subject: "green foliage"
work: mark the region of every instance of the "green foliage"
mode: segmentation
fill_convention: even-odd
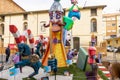
[[[64,67],[58,68],[58,70],[57,74],[62,75],[63,75],[65,71],[69,71],[71,75],[72,73],[73,75],[73,80],[86,80],[85,72],[83,71],[79,68],[78,68],[76,64],[75,63],[73,64],[68,67]],[[88,66],[87,64],[86,71],[90,71],[91,69],[89,64]]]
[[[73,64],[68,67],[62,67],[58,68],[57,75],[63,75],[65,71],[69,71],[71,75],[72,73],[73,75],[73,80],[86,80],[85,72],[83,71],[79,68],[78,68],[76,64],[75,63]],[[108,80],[108,79],[101,70],[98,69],[98,73],[103,80]],[[89,64],[87,64],[86,71],[91,71],[91,68]],[[23,78],[23,80],[37,80],[35,78],[27,79],[28,78]],[[0,79],[1,80],[7,80],[5,79]]]
[[[101,70],[98,70],[98,73],[100,77],[104,80],[109,80],[104,74]]]

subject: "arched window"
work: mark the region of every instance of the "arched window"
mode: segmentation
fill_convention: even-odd
[[[97,32],[97,20],[96,19],[92,19],[91,22],[91,32]]]
[[[23,24],[23,31],[27,29],[28,29],[28,24],[29,23],[25,22]]]
[[[0,24],[0,35],[4,35],[4,24]]]
[[[40,30],[41,32],[45,32],[46,30],[44,26],[42,25],[46,24],[46,21],[41,21],[40,24]]]

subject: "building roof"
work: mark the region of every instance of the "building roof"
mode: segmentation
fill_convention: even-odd
[[[8,13],[0,14],[1,15],[14,15],[21,14],[25,14],[38,13],[45,13],[50,11],[48,10],[38,10],[34,11],[30,11],[20,12],[12,13]],[[81,9],[81,10],[86,9],[99,8],[103,8],[107,6],[105,5],[99,5],[95,6],[86,6],[82,8]],[[67,12],[69,9],[65,8],[64,8]]]
[[[16,3],[13,1],[12,2],[22,10],[25,11],[25,9],[24,9]]]
[[[86,6],[82,8],[84,9],[95,8],[105,8],[107,6],[105,5],[97,5],[93,6]]]
[[[111,13],[107,14],[103,14],[104,19],[105,18],[108,17],[119,16],[120,16],[120,13]]]
[[[106,7],[106,5],[93,5],[95,6],[90,6],[80,7],[80,10],[85,9],[91,9],[98,8],[102,8],[102,9]],[[68,11],[70,9],[65,9]]]
[[[13,13],[24,12],[26,11],[12,0],[0,0],[0,14],[1,14]]]

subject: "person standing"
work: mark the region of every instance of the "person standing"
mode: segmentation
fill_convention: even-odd
[[[91,36],[91,42],[92,46],[95,46],[96,45],[96,41],[95,36],[93,33]]]
[[[88,57],[88,62],[91,66],[91,67],[93,71],[93,66],[96,62],[95,63],[96,52],[96,48],[94,46],[90,46],[88,49],[89,59]]]
[[[10,47],[8,46],[5,51],[6,55],[6,62],[8,62],[10,55]]]
[[[95,47],[92,45],[90,45],[88,49],[89,58],[88,59],[88,63],[90,64],[92,71],[88,71],[85,73],[87,80],[99,80],[97,79],[98,65],[97,65],[95,60],[96,56],[96,47]]]

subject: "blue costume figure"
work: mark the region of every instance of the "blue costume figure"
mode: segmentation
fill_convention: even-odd
[[[48,66],[51,66],[51,70],[54,72],[57,72],[57,59],[55,57],[54,59],[48,60]]]
[[[48,66],[52,67],[51,68],[51,71],[55,73],[56,75],[57,69],[57,59],[55,58],[55,54],[54,56],[52,53],[51,58],[49,58],[48,62]]]
[[[77,17],[75,18],[80,19],[81,15],[80,13],[80,9],[77,4],[78,3],[77,0],[71,0],[72,5],[73,4],[69,11],[68,17],[72,18],[73,17]]]
[[[18,45],[18,49],[20,53],[21,59],[21,61],[15,64],[15,68],[26,66],[31,66],[34,70],[34,72],[33,73],[29,75],[29,78],[33,77],[34,75],[38,74],[39,69],[42,65],[40,61],[39,60],[39,56],[35,54],[32,54],[30,48],[27,44],[23,43],[19,43]]]

